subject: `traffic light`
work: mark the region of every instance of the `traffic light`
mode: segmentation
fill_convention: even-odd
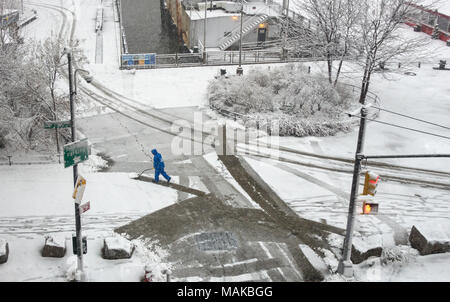
[[[363,214],[374,214],[378,213],[378,203],[368,202],[363,202]]]
[[[368,171],[367,171],[365,175],[365,178],[364,187],[362,195],[370,195],[375,196],[378,184],[379,184],[380,180],[380,176],[372,172]]]

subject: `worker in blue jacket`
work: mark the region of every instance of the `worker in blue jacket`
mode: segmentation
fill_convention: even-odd
[[[151,151],[154,157],[153,158],[153,166],[155,170],[155,182],[159,182],[159,175],[162,174],[162,176],[168,181],[166,182],[170,182],[171,178],[164,170],[165,166],[161,155],[162,154],[158,153],[156,149],[154,149]]]

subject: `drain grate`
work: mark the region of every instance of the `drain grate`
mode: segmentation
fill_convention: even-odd
[[[238,246],[238,242],[234,234],[230,232],[211,232],[207,233],[203,233],[195,235],[195,239],[199,249],[203,251],[219,251],[236,249]]]

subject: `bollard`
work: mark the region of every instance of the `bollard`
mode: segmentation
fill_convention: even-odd
[[[166,282],[171,282],[171,276],[172,272],[168,269],[166,269],[161,272],[166,275]]]
[[[11,158],[13,156],[9,156],[8,154],[7,158],[8,156],[9,165],[11,166],[12,165]]]
[[[223,145],[222,144],[223,151],[223,155],[226,155],[227,151],[226,153],[226,143],[227,145],[226,138],[227,140],[227,135],[226,133],[227,129],[226,122],[223,127],[222,137]]]

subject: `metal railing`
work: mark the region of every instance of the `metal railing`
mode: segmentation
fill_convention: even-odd
[[[198,53],[186,53],[164,54],[156,54],[155,64],[153,65],[132,66],[122,65],[121,69],[139,69],[162,68],[190,67],[195,66],[214,66],[237,65],[239,61],[239,51],[224,51],[214,50],[206,51],[205,56],[205,63],[203,63],[203,53],[200,48]],[[314,62],[327,60],[325,57],[289,57],[291,56],[283,57],[282,49],[274,48],[268,48],[270,49],[254,50],[248,50],[242,51],[242,65],[251,64],[287,63],[294,62]],[[344,60],[349,60],[354,59],[354,57],[345,57]]]

